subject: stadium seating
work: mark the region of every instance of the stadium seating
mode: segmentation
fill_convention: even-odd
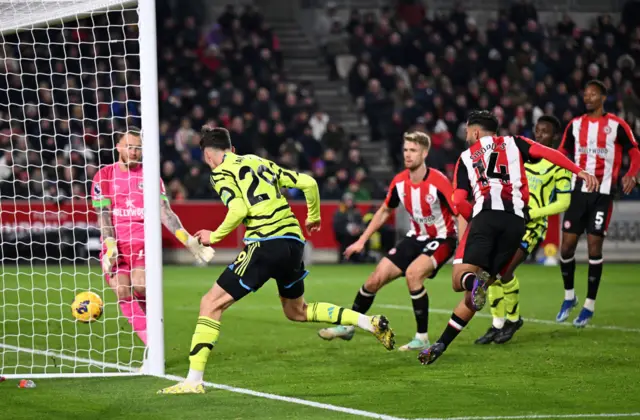
[[[433,135],[434,149],[429,159],[429,164],[442,170],[450,176],[460,151],[465,148],[463,125],[468,111],[476,108],[491,109],[498,115],[502,124],[501,133],[520,134],[531,137],[534,123],[541,114],[554,114],[565,124],[583,111],[580,93],[585,82],[591,79],[602,79],[610,90],[605,108],[631,121],[639,110],[638,94],[640,86],[635,64],[638,59],[640,33],[637,27],[613,23],[610,15],[602,15],[589,28],[578,28],[567,14],[556,25],[546,26],[537,21],[537,12],[531,3],[514,2],[512,9],[500,11],[497,19],[489,21],[485,31],[459,5],[447,14],[416,20],[416,16],[424,16],[425,11],[417,2],[399,1],[397,10],[382,9],[379,13],[360,13],[357,9],[342,23],[353,59],[343,55],[337,57],[338,73],[344,75],[355,104],[367,119],[373,141],[387,141],[397,169],[401,164],[399,135],[412,127],[425,130]]]

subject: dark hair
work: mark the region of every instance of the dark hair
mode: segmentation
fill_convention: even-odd
[[[549,123],[552,127],[554,135],[558,134],[561,130],[561,124],[559,120],[555,116],[551,115],[544,115],[540,117],[539,118],[537,122],[539,122],[537,123],[544,122]]]
[[[589,81],[585,84],[585,89],[589,86],[593,86],[598,88],[600,90],[601,94],[606,96],[608,93],[607,89],[604,83],[598,80],[594,79]]]
[[[493,133],[497,133],[499,127],[499,123],[497,118],[494,114],[489,111],[485,110],[477,110],[471,112],[468,117],[467,123],[469,126],[473,125],[477,125],[481,127],[485,130]]]
[[[227,150],[232,148],[232,144],[228,130],[222,127],[215,127],[208,125],[206,125],[201,128],[201,135],[200,146],[203,150],[208,147],[221,150]]]

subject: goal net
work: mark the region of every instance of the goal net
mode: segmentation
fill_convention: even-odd
[[[122,305],[105,280],[98,257],[102,246],[97,214],[91,202],[92,181],[98,170],[118,160],[114,141],[131,126],[141,126],[141,89],[138,4],[114,0],[0,0],[0,27],[2,42],[0,53],[0,375],[14,377],[119,375],[140,374],[145,348],[121,310]],[[77,294],[86,291],[97,293],[105,303],[102,317],[94,323],[80,323],[72,315],[71,304]],[[131,208],[131,215],[144,210]]]

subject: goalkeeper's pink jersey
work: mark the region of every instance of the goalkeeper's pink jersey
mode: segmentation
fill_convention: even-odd
[[[134,169],[126,171],[122,170],[117,162],[100,169],[93,179],[92,192],[92,203],[94,208],[111,207],[112,221],[118,242],[144,243],[144,211],[143,188],[143,168],[140,164]],[[164,184],[161,179],[161,198],[166,199]]]

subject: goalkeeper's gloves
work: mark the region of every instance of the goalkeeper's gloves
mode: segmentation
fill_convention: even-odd
[[[116,239],[109,237],[103,241],[103,245],[106,246],[106,250],[102,256],[102,261],[101,261],[103,272],[108,275],[110,275],[113,267],[117,261],[118,253]]]
[[[205,264],[212,260],[216,252],[211,247],[202,245],[197,239],[189,234],[186,230],[182,229],[178,229],[175,235],[178,240],[193,254],[195,258],[198,263]]]

